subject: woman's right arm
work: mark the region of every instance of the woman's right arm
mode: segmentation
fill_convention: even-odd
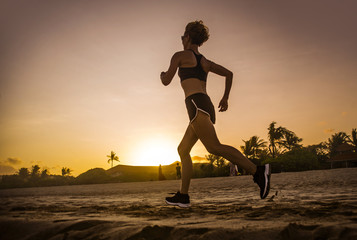
[[[167,71],[165,72],[161,72],[160,77],[161,80],[163,84],[164,85],[166,86],[170,84],[172,80],[176,73],[178,66],[179,68],[180,58],[179,60],[180,53],[178,52],[174,54],[171,59],[170,65]]]

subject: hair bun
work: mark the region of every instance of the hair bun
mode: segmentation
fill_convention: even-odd
[[[186,26],[185,31],[185,36],[186,34],[190,37],[191,41],[192,44],[196,44],[200,46],[209,39],[209,28],[204,25],[202,20],[197,21],[196,19],[196,21],[188,23]]]

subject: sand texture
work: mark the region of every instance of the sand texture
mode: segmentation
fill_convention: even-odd
[[[357,168],[273,174],[270,194],[266,200],[259,199],[258,187],[253,183],[251,176],[196,179],[192,180],[190,193],[192,208],[184,209],[165,205],[164,198],[179,189],[180,181],[174,180],[147,182],[34,188],[0,190],[0,239],[131,239],[236,239],[357,239]]]

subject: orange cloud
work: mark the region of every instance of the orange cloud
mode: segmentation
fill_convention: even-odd
[[[14,174],[16,172],[16,168],[15,170],[12,166],[4,165],[0,164],[0,175]]]
[[[329,134],[335,131],[335,129],[329,128],[327,129],[326,129],[323,131],[327,134]]]
[[[22,161],[16,158],[8,158],[7,160],[3,161],[0,162],[0,175],[14,174],[16,171],[16,169],[11,165],[17,165],[22,163]]]
[[[8,164],[13,165],[17,165],[22,163],[22,161],[20,159],[16,158],[8,158],[7,161]]]

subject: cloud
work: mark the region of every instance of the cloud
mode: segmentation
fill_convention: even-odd
[[[348,114],[348,112],[341,112],[342,117],[346,117]]]
[[[8,164],[13,165],[18,165],[22,163],[22,161],[20,159],[16,158],[8,158],[7,161]]]
[[[16,169],[11,166],[4,165],[0,164],[0,175],[5,175],[14,174],[16,171]]]
[[[22,161],[21,160],[17,158],[13,158],[9,157],[8,159],[4,161],[0,161],[0,175],[7,175],[16,173],[16,169],[12,166],[14,165],[17,165],[22,163]]]
[[[329,128],[327,129],[325,129],[324,132],[328,134],[329,134],[335,131],[335,129]]]

